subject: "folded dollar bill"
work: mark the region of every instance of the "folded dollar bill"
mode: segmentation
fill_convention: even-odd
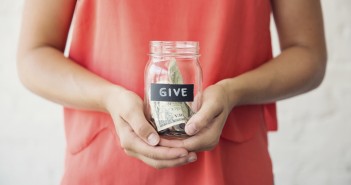
[[[186,124],[190,118],[194,113],[187,102],[183,102],[161,101],[151,101],[150,104],[152,120],[156,127],[159,132],[172,135],[172,133],[179,134],[185,134],[184,128]],[[184,84],[183,79],[175,58],[172,58],[169,63],[168,68],[168,77],[167,81],[162,81],[162,83],[177,84]]]

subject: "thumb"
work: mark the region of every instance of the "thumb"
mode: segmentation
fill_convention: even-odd
[[[216,107],[218,106],[214,106],[213,103],[208,102],[204,101],[200,109],[188,122],[185,127],[185,132],[189,135],[193,135],[197,133],[202,129],[206,127],[210,124],[212,123],[212,120],[221,112]]]
[[[144,115],[141,111],[138,111],[138,113],[136,113],[132,116],[127,118],[126,121],[127,122],[128,122],[131,127],[136,134],[138,136],[143,140],[150,145],[154,146],[158,144],[160,142],[160,138],[156,131],[146,119]]]

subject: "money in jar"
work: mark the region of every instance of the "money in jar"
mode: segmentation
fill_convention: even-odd
[[[201,105],[202,79],[202,72],[199,61],[199,43],[194,41],[150,41],[150,49],[149,60],[145,70],[145,94],[144,101],[146,118],[154,127],[160,135],[166,137],[166,138],[177,139],[187,138],[188,136],[185,132],[185,126],[190,118],[197,112]]]

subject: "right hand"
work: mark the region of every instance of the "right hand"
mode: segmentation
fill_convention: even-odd
[[[106,109],[112,117],[114,122],[117,134],[119,137],[120,144],[127,155],[137,158],[141,160],[148,165],[158,169],[173,167],[186,164],[190,162],[193,162],[198,158],[194,152],[189,152],[184,148],[176,147],[172,147],[172,141],[161,138],[160,137],[155,130],[146,119],[143,110],[143,102],[139,96],[132,92],[124,89],[117,89],[108,93],[104,102]],[[167,147],[157,145],[161,142],[165,142],[169,143]]]

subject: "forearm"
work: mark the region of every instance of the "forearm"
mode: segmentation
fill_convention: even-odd
[[[287,48],[277,57],[254,70],[248,72],[234,78],[224,80],[219,82],[227,93],[231,106],[239,105],[268,103],[298,95],[313,89],[317,87],[321,82],[324,76],[326,59],[325,52],[314,51],[313,49],[302,46],[294,46]]]
[[[21,80],[26,87],[35,93],[45,98],[66,106],[82,109],[105,111],[104,98],[105,100],[107,92],[118,91],[119,87],[113,85],[107,81],[90,72],[64,56],[63,52],[67,42],[67,38],[75,8],[76,0],[55,1],[35,0],[26,0],[24,7],[22,23],[17,55],[17,59],[18,73]]]
[[[271,102],[291,97],[308,91],[317,87],[321,82],[324,76],[326,65],[326,48],[324,36],[323,22],[321,5],[319,0],[287,0],[283,1],[277,0],[272,0],[272,9],[277,29],[282,52],[278,57],[274,58],[258,68],[231,79],[227,79],[219,82],[227,92],[230,105],[257,104]]]
[[[94,74],[64,56],[62,52],[50,46],[43,46],[28,50],[18,57],[18,72],[21,80],[26,87],[35,93],[47,99],[65,106],[82,109],[102,111],[106,111],[104,102],[107,94],[112,91],[118,93],[122,88],[112,84],[109,82]]]

